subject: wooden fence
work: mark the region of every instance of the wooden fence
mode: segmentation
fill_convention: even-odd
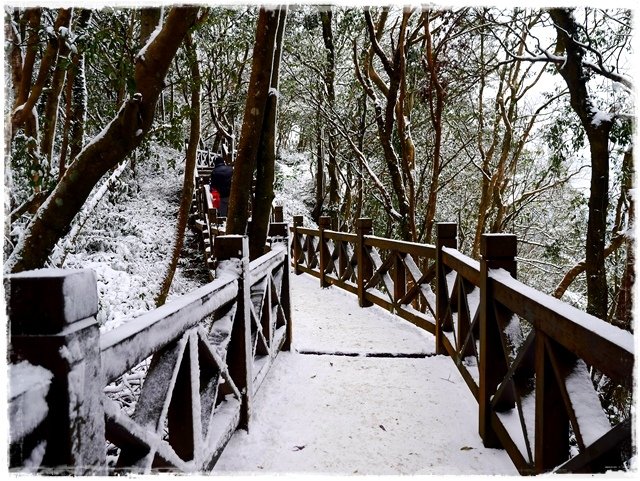
[[[217,209],[213,207],[213,202],[210,193],[209,179],[213,168],[210,153],[204,150],[197,150],[197,166],[195,174],[195,188],[190,219],[190,225],[200,234],[200,241],[206,265],[209,270],[211,279],[215,276],[216,259],[214,253],[215,237],[225,235],[226,227],[226,217],[219,216]],[[282,206],[273,206],[270,222],[269,233],[269,239],[287,236],[287,228],[282,226],[284,219]]]
[[[194,473],[211,469],[236,428],[250,426],[253,397],[279,351],[290,349],[291,329],[289,282],[289,258],[286,243],[274,243],[270,252],[249,263],[246,236],[221,236],[215,241],[216,279],[193,292],[101,335],[95,316],[99,308],[95,274],[89,270],[72,271],[49,268],[5,277],[11,332],[9,348],[10,366],[10,470],[48,474],[91,475],[119,472],[142,473],[165,471]],[[128,396],[113,397],[127,387]],[[286,225],[273,227],[286,233]]]
[[[322,287],[333,285],[356,294],[362,307],[376,304],[434,334],[437,354],[450,355],[478,403],[479,432],[485,446],[505,449],[521,474],[548,472],[600,472],[610,468],[618,469],[633,454],[631,412],[612,422],[603,409],[590,375],[593,370],[603,374],[623,392],[630,395],[633,383],[634,347],[633,335],[516,281],[516,236],[486,233],[482,238],[481,261],[477,262],[457,251],[457,225],[449,223],[437,224],[437,245],[424,245],[380,238],[373,235],[371,219],[358,219],[356,234],[331,231],[329,217],[320,218],[318,229],[303,228],[301,216],[295,216],[292,229],[292,264],[296,274],[306,272],[318,278]]]

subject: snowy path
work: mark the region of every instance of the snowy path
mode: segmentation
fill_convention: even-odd
[[[450,358],[442,356],[415,357],[433,352],[433,337],[409,324],[393,317],[378,307],[359,309],[355,296],[335,288],[320,289],[318,280],[304,274],[292,277],[292,294],[295,352],[280,354],[256,397],[250,435],[241,430],[235,433],[213,471],[217,474],[291,474],[326,475],[475,474],[517,474],[505,451],[484,448],[477,432],[477,405]],[[410,354],[414,357],[378,357],[301,354],[305,351],[371,354],[394,353]]]

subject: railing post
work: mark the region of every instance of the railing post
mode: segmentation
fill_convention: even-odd
[[[325,230],[331,227],[331,219],[327,216],[321,216],[318,223],[319,229],[319,262],[320,284],[322,288],[329,287],[329,283],[327,282],[325,273],[327,268],[329,257],[330,256],[326,240],[324,234]]]
[[[274,222],[279,223],[284,222],[283,207],[284,206],[274,206],[273,216],[274,220]]]
[[[273,238],[271,244],[275,244],[278,240],[273,240],[280,238],[285,247],[285,257],[283,267],[282,281],[280,296],[280,303],[282,307],[286,321],[286,337],[282,349],[284,351],[289,351],[291,346],[292,334],[291,314],[290,293],[290,259],[288,245],[289,247],[289,233],[288,224],[284,222],[272,222],[269,226],[269,236]]]
[[[491,398],[495,393],[498,385],[503,379],[507,371],[507,367],[504,350],[502,344],[499,324],[493,300],[492,285],[488,278],[490,269],[504,269],[516,278],[517,264],[515,259],[517,251],[517,236],[509,234],[483,234],[481,241],[480,279],[480,320],[479,387],[479,433],[483,441],[484,446],[494,448],[502,446],[491,424]]]
[[[394,285],[393,301],[396,309],[400,308],[400,302],[406,293],[406,269],[402,255],[400,252],[395,252],[393,270],[393,287]]]
[[[293,217],[293,238],[292,236],[293,251],[294,273],[299,276],[302,272],[299,267],[299,260],[302,255],[302,248],[300,240],[300,236],[296,228],[303,226],[303,216],[299,215]]]
[[[372,305],[372,302],[366,299],[366,293],[365,288],[366,282],[373,274],[373,268],[371,260],[366,251],[365,240],[365,236],[372,234],[372,219],[368,218],[359,218],[356,222],[356,228],[357,240],[356,244],[357,270],[357,290],[360,307],[368,307]]]
[[[293,332],[291,302],[290,280],[289,255],[288,249],[285,254],[285,259],[283,267],[283,274],[281,291],[280,296],[280,300],[286,321],[286,337],[282,347],[282,351],[290,351],[292,342]]]
[[[449,320],[449,315],[447,308],[449,303],[447,288],[446,277],[448,270],[443,262],[442,247],[457,248],[457,223],[446,223],[442,222],[437,224],[436,255],[436,318],[435,329],[436,355],[446,354],[446,350],[443,343],[443,332]]]
[[[231,235],[216,237],[215,252],[218,265],[216,272],[217,278],[221,271],[230,268],[224,261],[235,259],[240,260],[237,268],[238,278],[238,290],[237,307],[228,348],[227,363],[229,373],[243,396],[240,423],[240,427],[248,431],[252,408],[253,382],[253,352],[251,338],[251,312],[250,308],[251,296],[249,273],[249,248],[247,236]]]
[[[10,356],[12,362],[27,361],[51,371],[53,375],[47,400],[48,410],[43,437],[34,441],[45,441],[40,470],[56,474],[79,475],[106,475],[106,461],[104,411],[102,407],[103,386],[102,381],[99,326],[95,316],[98,310],[98,297],[95,273],[90,270],[45,269],[9,275],[4,279],[10,294],[8,310],[11,329]],[[21,419],[11,419],[12,423],[29,422]],[[16,459],[12,462],[22,463],[23,459]],[[23,450],[29,451],[28,446],[22,445]]]
[[[535,441],[534,464],[535,472],[539,474],[551,470],[566,460],[569,454],[569,418],[565,409],[561,390],[558,383],[552,362],[550,350],[553,349],[558,364],[572,364],[576,361],[571,355],[540,331],[536,331],[535,340]]]

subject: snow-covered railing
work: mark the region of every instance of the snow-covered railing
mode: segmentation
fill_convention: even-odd
[[[328,218],[320,218],[319,229],[304,229],[301,217],[294,217],[292,249],[292,261],[296,274],[306,272],[319,278],[322,286],[334,285],[358,295],[361,307],[376,303],[433,333],[436,338],[436,353],[450,355],[479,404],[479,432],[486,447],[504,447],[521,474],[547,472],[597,472],[622,466],[632,455],[631,389],[633,384],[634,342],[631,334],[516,281],[516,236],[503,234],[483,235],[480,263],[457,251],[457,224],[438,223],[436,246],[394,241],[372,236],[371,219],[358,219],[356,234],[331,231]],[[627,396],[622,412],[605,411],[595,385],[596,380],[614,387],[621,397]]]
[[[358,295],[360,305],[364,307],[376,304],[435,334],[435,295],[432,289],[432,284],[435,278],[435,246],[387,239],[373,236],[371,219],[358,219],[355,234],[341,232],[329,229],[330,217],[320,217],[318,230],[302,228],[302,216],[294,216],[292,256],[295,273],[306,272],[320,279],[322,286],[334,285]]]
[[[221,236],[216,241],[216,280],[166,305],[131,320],[101,336],[96,318],[98,300],[95,274],[89,270],[76,271],[47,269],[7,276],[11,328],[10,355],[14,370],[40,376],[33,382],[12,383],[11,412],[20,413],[19,419],[11,419],[11,470],[78,475],[118,472],[144,473],[161,471],[202,472],[212,468],[236,428],[249,426],[253,397],[279,351],[289,349],[291,337],[288,254],[285,243],[274,242],[270,252],[250,263],[246,236]]]
[[[200,168],[196,175],[196,184],[197,188],[194,193],[193,208],[191,219],[191,224],[199,234],[200,238],[200,242],[204,256],[206,265],[209,270],[212,280],[214,277],[216,262],[214,252],[215,238],[225,234],[226,230],[226,217],[220,217],[216,208],[213,207],[213,201],[210,193],[209,180],[210,170],[205,170],[206,175],[201,175]],[[277,230],[282,228],[273,225],[283,223],[283,206],[273,206],[269,229],[269,236],[279,234],[271,234],[272,227]],[[286,228],[284,232],[286,236]]]

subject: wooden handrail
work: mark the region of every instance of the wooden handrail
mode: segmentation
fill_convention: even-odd
[[[292,228],[292,263],[295,274],[308,273],[327,283],[357,294],[362,307],[377,304],[436,335],[436,352],[451,356],[478,403],[480,434],[486,447],[504,447],[521,474],[539,473],[551,470],[579,472],[597,472],[608,466],[620,466],[620,443],[630,443],[632,431],[629,419],[606,430],[606,417],[586,369],[587,365],[602,372],[617,385],[629,389],[633,385],[634,349],[633,335],[536,290],[515,279],[516,267],[516,237],[511,235],[487,234],[483,235],[481,263],[457,251],[457,228],[455,224],[438,224],[437,246],[429,246],[376,237],[372,233],[370,219],[358,219],[356,234],[332,231],[323,227],[331,224],[327,218],[320,218],[320,229],[304,228],[301,216],[295,216]],[[518,345],[507,336],[506,327],[520,324],[529,330],[529,336]],[[586,414],[600,416],[600,431],[591,428],[588,438],[582,428]],[[575,436],[580,454],[570,458],[569,445],[571,431]],[[518,434],[504,416],[513,412],[524,434]],[[522,400],[535,395],[535,413],[522,413],[530,404]],[[574,401],[574,391],[579,384],[586,390]],[[525,426],[525,419],[535,419],[535,426]],[[535,440],[528,438],[535,431]]]
[[[101,335],[100,344],[102,359],[102,377],[105,385],[113,381],[170,342],[178,338],[188,330],[201,322],[202,319],[231,302],[235,302],[238,292],[238,279],[226,278],[216,280],[156,309],[131,319],[124,321],[122,325]],[[140,339],[146,339],[145,343],[140,343]]]
[[[513,312],[532,323],[535,329],[539,330],[592,366],[618,382],[629,387],[632,385],[634,360],[634,339],[632,334],[586,313],[549,295],[540,292],[514,279],[502,271],[493,271],[489,274],[492,282],[491,288],[494,298]]]
[[[44,270],[7,276],[10,296],[12,334],[10,348],[12,363],[22,359],[52,372],[47,409],[39,418],[36,412],[29,417],[38,420],[28,433],[18,433],[12,439],[10,468],[18,469],[30,459],[33,450],[46,441],[38,472],[54,474],[104,474],[108,472],[149,473],[157,469],[190,472],[211,470],[235,429],[249,427],[253,399],[279,351],[290,349],[291,325],[287,240],[250,264],[248,260],[248,241],[246,236],[218,236],[214,254],[219,261],[214,281],[159,308],[127,321],[100,336],[95,316],[98,304],[96,278],[92,271]],[[130,394],[137,397],[135,412],[128,413],[105,393],[116,392],[122,375],[143,376],[143,386]],[[107,466],[106,450],[118,447],[116,468]],[[38,303],[33,302],[33,294],[47,292]],[[14,405],[23,401],[16,395]],[[259,344],[254,352],[255,338]]]

